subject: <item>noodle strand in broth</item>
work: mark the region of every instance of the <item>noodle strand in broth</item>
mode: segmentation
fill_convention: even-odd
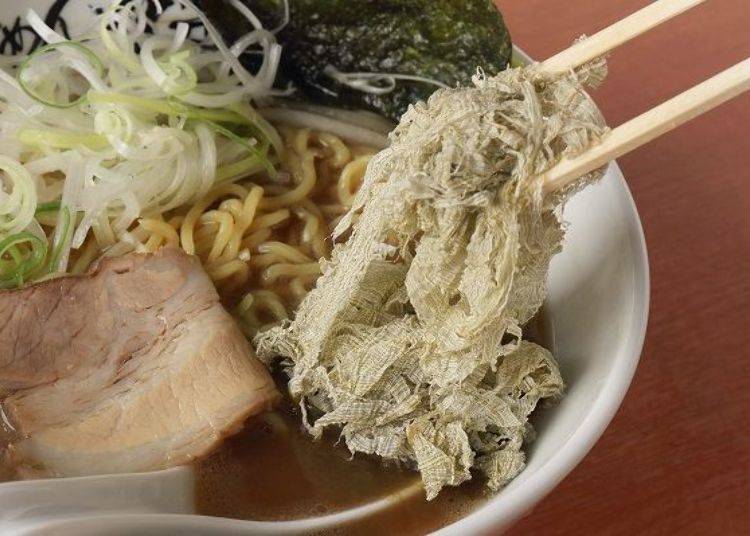
[[[121,255],[131,251],[152,252],[164,246],[180,247],[188,253],[197,255],[226,303],[232,306],[247,335],[252,336],[262,329],[293,316],[294,311],[321,273],[320,259],[329,257],[331,249],[330,234],[341,217],[351,206],[375,149],[351,145],[334,134],[280,126],[285,151],[281,157],[279,177],[275,179],[259,174],[245,180],[216,186],[197,202],[174,210],[167,214],[141,218],[135,227],[117,237],[109,218],[99,218],[82,247],[73,257],[72,273],[83,273],[97,257]]]

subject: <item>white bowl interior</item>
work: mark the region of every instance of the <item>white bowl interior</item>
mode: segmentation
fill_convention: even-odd
[[[602,182],[577,195],[565,209],[565,219],[570,223],[564,251],[554,259],[549,278],[549,296],[546,310],[553,333],[554,349],[567,384],[567,395],[555,406],[544,410],[534,419],[539,438],[527,448],[528,466],[508,487],[471,515],[440,532],[445,534],[503,528],[526,512],[558,483],[591,448],[615,413],[631,380],[640,354],[648,313],[648,268],[642,230],[634,204],[619,169],[613,164]],[[351,512],[316,520],[269,524],[218,519],[178,514],[190,511],[182,489],[171,508],[168,500],[162,508],[147,508],[137,501],[101,501],[100,505],[92,504],[90,495],[79,515],[71,517],[75,507],[58,509],[59,515],[51,515],[52,510],[39,511],[40,515],[11,508],[13,501],[0,500],[0,526],[25,534],[85,534],[122,533],[123,529],[143,531],[178,531],[182,534],[231,534],[264,532],[284,533],[328,525],[356,513]],[[34,0],[25,2],[1,2],[0,21],[7,28],[30,6],[43,15],[52,4],[62,11],[72,33],[88,26],[90,7],[105,3],[71,0],[66,7],[64,1]],[[52,487],[40,481],[38,492],[51,507],[57,502],[71,506],[71,487]],[[186,478],[182,483],[160,488],[159,498],[174,492],[174,485],[188,486],[192,479]],[[14,484],[0,485],[0,496],[11,497]],[[23,45],[29,46],[33,39],[26,32]],[[23,494],[34,495],[26,482]],[[110,492],[115,493],[117,478],[113,478]]]
[[[649,281],[645,244],[637,213],[619,168],[612,164],[602,182],[577,195],[565,208],[564,216],[569,225],[564,250],[552,262],[549,277],[549,294],[546,309],[552,328],[553,350],[568,388],[565,397],[553,407],[542,409],[535,422],[538,438],[526,448],[529,456],[527,468],[495,498],[477,512],[446,530],[451,533],[463,530],[506,526],[525,513],[560,481],[591,448],[615,413],[629,385],[640,355],[648,314]]]

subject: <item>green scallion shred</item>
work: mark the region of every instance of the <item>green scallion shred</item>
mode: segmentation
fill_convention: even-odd
[[[84,146],[94,150],[100,150],[106,148],[108,145],[106,138],[97,134],[84,134],[73,132],[52,129],[42,130],[38,129],[24,128],[19,131],[18,138],[23,144],[33,146],[46,146],[59,149],[73,149],[80,146]]]
[[[61,207],[62,223],[62,228],[61,232],[56,233],[52,251],[50,257],[47,267],[47,271],[50,273],[55,273],[64,247],[72,238],[71,213],[68,207]]]
[[[20,264],[23,260],[23,256],[17,245],[13,245],[9,247],[7,251],[11,256],[16,264]]]
[[[35,235],[25,231],[8,236],[0,241],[0,260],[8,253],[14,260],[10,261],[3,261],[0,265],[0,288],[12,288],[21,286],[33,272],[43,265],[48,250],[47,241]],[[28,243],[29,250],[24,256],[19,247],[22,243]]]
[[[216,172],[216,182],[222,182],[233,178],[237,178],[254,174],[262,171],[264,167],[259,158],[255,155],[251,155],[246,158],[230,164],[227,164],[218,168]]]
[[[95,104],[102,104],[123,105],[138,111],[171,116],[183,116],[188,119],[210,121],[222,123],[243,124],[251,124],[248,118],[236,112],[228,110],[201,108],[183,103],[174,97],[169,97],[165,99],[155,99],[114,92],[100,92],[91,90],[87,93],[88,102]]]
[[[261,143],[261,147],[255,146],[242,137],[225,127],[215,122],[204,120],[204,123],[221,135],[245,147],[251,154],[258,158],[259,162],[268,173],[271,178],[277,177],[277,172],[267,155],[268,143]]]
[[[60,199],[55,201],[37,204],[36,213],[37,214],[49,212],[56,212],[60,209],[61,203]]]

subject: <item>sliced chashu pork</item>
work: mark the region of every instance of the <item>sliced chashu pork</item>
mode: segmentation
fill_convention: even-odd
[[[45,473],[65,476],[153,470],[183,464],[209,452],[222,438],[236,431],[247,417],[267,410],[279,395],[267,370],[255,357],[253,351],[229,314],[225,311],[212,284],[197,260],[173,248],[151,255],[134,254],[104,261],[85,276],[63,278],[0,294],[0,391],[5,420],[15,429],[6,456],[20,467],[42,469]]]

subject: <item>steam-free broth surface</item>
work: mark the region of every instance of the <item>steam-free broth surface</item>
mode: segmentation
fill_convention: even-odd
[[[331,437],[315,442],[300,427],[300,418],[296,409],[286,404],[281,408],[248,424],[243,432],[228,440],[221,449],[197,466],[197,509],[199,514],[242,519],[276,521],[321,516],[365,504],[418,484],[420,476],[415,472],[393,466],[384,467],[380,460],[359,455],[352,458],[344,445],[334,445]],[[416,490],[399,503],[358,523],[336,529],[337,534],[420,534],[448,524],[477,506],[489,496],[479,478],[459,488],[444,490],[437,499],[427,503],[422,489]]]

